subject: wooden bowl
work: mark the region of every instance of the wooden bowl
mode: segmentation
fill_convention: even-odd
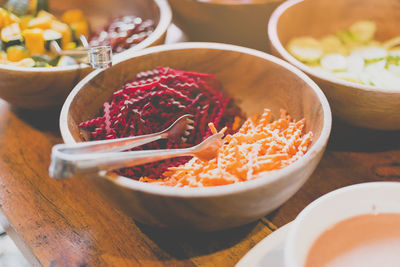
[[[40,109],[60,106],[65,100],[72,88],[84,77],[93,70],[86,65],[80,65],[60,67],[44,68],[36,68],[16,67],[0,64],[0,97],[15,106],[30,109]],[[64,1],[50,1],[50,8],[56,15],[60,16],[62,12],[68,9],[78,8],[82,9],[90,23],[92,29],[102,28],[111,17],[131,14],[154,20],[157,26],[153,33],[146,39],[137,45],[121,53],[114,55],[114,59],[118,61],[136,51],[146,47],[163,43],[165,38],[166,32],[172,18],[172,13],[169,6],[165,0],[119,0],[113,1],[101,0],[92,0],[80,1],[76,0]]]
[[[60,120],[60,128],[65,144],[83,141],[83,136],[77,125],[81,122],[96,116],[104,102],[127,81],[132,80],[138,72],[152,69],[158,66],[169,66],[174,68],[215,74],[226,92],[238,101],[239,106],[249,115],[262,112],[265,107],[272,109],[275,118],[279,116],[279,109],[284,108],[296,119],[306,118],[306,130],[314,132],[314,139],[310,149],[305,156],[290,166],[255,180],[237,184],[204,188],[176,188],[144,183],[116,175],[105,175],[103,180],[97,176],[87,177],[104,190],[104,195],[118,202],[137,221],[158,227],[186,227],[209,231],[238,226],[255,220],[265,215],[282,204],[298,190],[311,174],[319,162],[327,142],[331,126],[331,115],[327,100],[316,84],[303,73],[284,61],[259,51],[231,45],[212,43],[180,43],[172,45],[167,45],[146,49],[104,71],[93,71],[76,86],[68,97],[62,109]]]
[[[268,27],[268,33],[273,53],[289,62],[305,72],[320,86],[326,95],[331,105],[334,116],[350,124],[367,128],[385,130],[400,130],[400,91],[387,90],[371,86],[357,84],[319,73],[297,60],[284,48],[291,38],[307,35],[314,36],[318,38],[348,27],[356,21],[366,19],[377,22],[377,29],[376,40],[383,41],[399,35],[400,22],[399,18],[400,10],[400,2],[396,0],[377,1],[373,0],[309,0],[305,1],[299,0],[289,0],[279,6],[271,16]]]
[[[174,20],[187,35],[191,41],[220,42],[244,46],[268,52],[269,50],[269,43],[265,31],[268,19],[272,12],[283,0],[254,0],[248,1],[226,0],[196,1],[198,0],[169,0],[174,16]]]

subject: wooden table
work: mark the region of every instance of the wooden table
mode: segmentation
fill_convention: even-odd
[[[371,181],[400,180],[400,132],[380,132],[357,129],[346,125],[334,124],[329,146],[318,168],[301,190],[279,209],[258,221],[236,229],[213,233],[185,233],[156,229],[137,224],[117,207],[112,205],[87,179],[78,179],[59,181],[49,179],[48,170],[51,146],[62,141],[58,129],[58,111],[46,111],[38,112],[17,110],[0,100],[0,206],[2,213],[2,224],[24,254],[33,265],[55,266],[134,266],[139,264],[149,266],[232,266],[258,242],[278,228],[294,219],[299,212],[310,202],[323,194],[340,187],[357,183]]]

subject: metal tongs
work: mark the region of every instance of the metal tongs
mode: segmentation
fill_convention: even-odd
[[[86,63],[90,64],[92,68],[101,69],[108,68],[112,66],[112,50],[111,46],[95,46],[91,47],[88,42],[85,36],[81,34],[80,41],[84,47],[83,49],[69,50],[62,50],[61,46],[55,41],[50,42],[50,50],[54,53],[60,56],[68,56],[73,57],[79,61],[79,62]]]
[[[188,156],[196,156],[203,160],[209,160],[215,157],[219,149],[223,143],[223,133],[218,133],[209,137],[201,143],[192,147],[181,149],[167,149],[153,150],[131,151],[123,151],[148,143],[161,139],[168,139],[177,142],[181,141],[185,142],[187,137],[193,129],[193,124],[192,115],[184,115],[177,120],[169,127],[164,131],[147,135],[130,137],[108,140],[84,142],[73,144],[59,144],[54,146],[52,150],[51,161],[49,169],[49,173],[52,178],[61,179],[73,177],[77,174],[94,173],[101,171],[109,171],[126,167],[130,167],[143,164],[175,157]]]

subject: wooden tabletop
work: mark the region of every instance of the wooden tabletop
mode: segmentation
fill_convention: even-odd
[[[0,207],[2,212],[1,221],[7,232],[33,265],[56,266],[133,266],[137,265],[164,266],[232,266],[256,244],[273,231],[294,219],[299,212],[310,202],[320,196],[339,187],[362,182],[375,181],[400,180],[400,132],[381,132],[359,129],[338,123],[334,123],[329,145],[325,154],[316,171],[298,193],[280,208],[258,221],[236,229],[212,233],[175,232],[147,227],[136,223],[98,191],[94,185],[84,178],[61,181],[49,179],[48,172],[51,147],[55,144],[62,142],[58,129],[58,121],[59,111],[30,111],[16,110],[0,99]]]

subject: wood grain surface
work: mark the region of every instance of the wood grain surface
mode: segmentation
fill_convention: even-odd
[[[62,141],[58,129],[58,111],[34,112],[14,109],[0,99],[0,207],[3,214],[1,222],[18,246],[34,265],[55,266],[131,266],[139,265],[154,266],[232,266],[251,248],[274,230],[292,220],[307,204],[321,195],[342,186],[369,181],[400,180],[400,132],[380,132],[358,129],[339,123],[335,123],[328,148],[317,170],[299,192],[280,208],[261,220],[236,229],[213,233],[175,232],[156,229],[137,224],[119,209],[111,203],[105,202],[103,197],[88,180],[82,179],[69,180],[64,182],[49,179],[47,171],[51,146]]]

